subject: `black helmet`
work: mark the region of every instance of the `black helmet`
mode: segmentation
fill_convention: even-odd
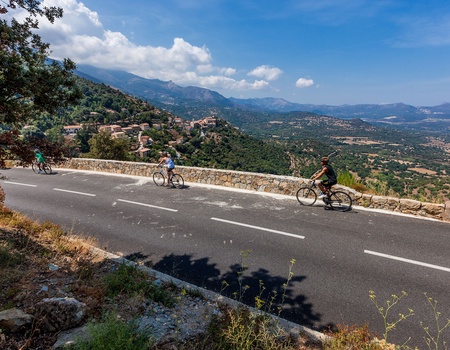
[[[320,161],[326,163],[328,163],[329,159],[328,157],[322,157]]]

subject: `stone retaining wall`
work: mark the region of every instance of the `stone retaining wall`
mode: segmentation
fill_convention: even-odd
[[[208,184],[262,192],[294,196],[300,184],[308,181],[308,179],[294,177],[225,170],[193,167],[177,166],[175,171],[184,177],[185,182]],[[443,204],[427,203],[409,199],[363,194],[345,186],[335,185],[340,189],[350,194],[355,204],[363,207],[380,209],[442,220],[450,222],[450,202]],[[81,170],[85,170],[150,177],[156,169],[156,164],[79,158],[71,158],[59,167]]]

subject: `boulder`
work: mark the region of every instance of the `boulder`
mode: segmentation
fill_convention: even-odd
[[[0,312],[0,328],[5,329],[11,332],[17,332],[26,327],[32,324],[34,317],[31,315],[27,314],[21,310],[16,308],[5,310]]]
[[[47,298],[36,304],[34,308],[35,310],[34,315],[39,321],[40,326],[42,331],[53,332],[63,331],[65,330],[77,327],[83,322],[85,316],[86,308],[85,304],[73,298],[69,298]]]

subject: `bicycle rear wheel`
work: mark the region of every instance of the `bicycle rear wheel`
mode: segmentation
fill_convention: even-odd
[[[51,174],[52,172],[51,166],[49,164],[45,163],[43,163],[42,166],[42,170],[47,174]]]
[[[165,178],[161,172],[154,172],[153,175],[153,180],[156,186],[163,186],[165,182]]]
[[[183,188],[184,184],[184,180],[181,175],[177,174],[173,174],[172,179],[171,177],[171,182],[173,185],[175,187],[180,189]]]
[[[305,186],[300,187],[296,194],[296,197],[298,201],[301,205],[310,206],[311,206],[315,203],[317,199],[317,195],[315,191],[309,186],[303,185]]]
[[[346,193],[341,191],[335,191],[337,192],[332,192],[328,201],[327,200],[327,204],[335,210],[344,212],[350,210],[352,206],[352,200],[350,196]]]

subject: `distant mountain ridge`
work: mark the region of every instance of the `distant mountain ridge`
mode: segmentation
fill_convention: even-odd
[[[90,80],[95,79],[96,82],[100,82],[136,96],[147,99],[157,105],[162,105],[182,104],[188,102],[192,103],[195,102],[205,103],[222,106],[231,106],[232,102],[217,92],[203,88],[190,86],[186,87],[182,87],[170,81],[163,81],[156,79],[146,79],[133,74],[122,71],[107,70],[87,65],[80,65],[75,72],[78,75]]]
[[[191,86],[182,87],[170,81],[163,81],[156,79],[148,79],[123,71],[108,70],[86,65],[79,65],[75,73],[85,78],[111,86],[129,94],[146,99],[157,107],[166,109],[174,113],[178,112],[187,114],[196,113],[205,115],[213,111],[217,114],[218,111],[226,109],[238,109],[258,113],[286,113],[296,111],[310,112],[321,115],[327,115],[342,119],[351,119],[358,118],[370,123],[388,125],[405,128],[435,130],[450,130],[450,103],[446,103],[436,106],[413,106],[402,103],[386,104],[364,104],[335,106],[293,103],[281,98],[254,98],[248,99],[226,98],[217,92],[203,88]]]

